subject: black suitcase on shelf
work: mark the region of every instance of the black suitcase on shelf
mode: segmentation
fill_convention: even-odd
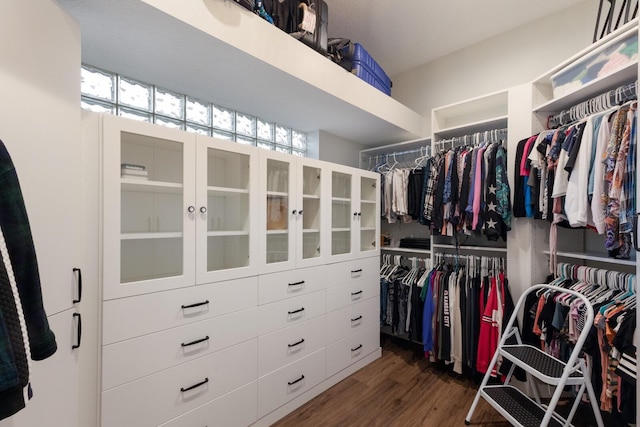
[[[310,0],[306,1],[299,1],[297,17],[297,31],[290,34],[322,54],[326,55],[328,47],[328,8],[327,3],[323,0]],[[315,12],[316,20],[315,30],[313,33],[299,30],[304,18],[304,10],[307,6]]]

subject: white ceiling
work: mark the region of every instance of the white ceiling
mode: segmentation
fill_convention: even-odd
[[[524,24],[585,1],[581,0],[326,0],[329,10],[328,37],[343,37],[359,43],[369,52],[390,76],[405,71]]]

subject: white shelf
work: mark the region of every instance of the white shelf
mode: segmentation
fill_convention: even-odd
[[[183,238],[183,232],[147,232],[145,233],[125,233],[121,234],[121,240],[133,240],[156,239],[168,239]]]
[[[590,254],[582,252],[557,252],[557,256],[564,258],[577,259],[600,262],[602,263],[622,265],[635,266],[637,261],[629,259],[631,260],[611,258],[603,255],[595,254]],[[550,251],[548,250],[543,251],[546,255],[550,255]]]
[[[486,252],[497,252],[506,253],[508,248],[495,247],[473,246],[468,246],[462,245],[458,247],[461,250],[471,251]],[[443,244],[433,244],[432,246],[433,248],[450,249],[456,249],[455,245]]]
[[[248,236],[250,232],[246,231],[209,231],[207,234],[208,237],[226,237],[231,236],[229,237],[240,236]]]
[[[332,232],[349,232],[352,230],[349,228],[332,228]]]
[[[371,205],[369,204],[374,204],[376,203],[375,200],[361,200],[361,203],[364,204]]]
[[[320,230],[318,229],[303,229],[303,233],[316,234],[320,232]]]
[[[303,199],[307,199],[314,200],[320,199],[320,197],[319,195],[309,194],[304,194],[303,197]]]
[[[215,193],[226,194],[249,194],[249,190],[247,189],[232,188],[226,187],[219,187],[209,186],[207,189],[208,193],[212,193],[217,194]]]
[[[638,63],[632,63],[614,73],[592,81],[579,88],[572,92],[544,103],[534,108],[534,112],[556,113],[569,108],[578,103],[616,88],[627,83],[631,83],[637,79],[638,71]]]
[[[447,139],[458,136],[462,136],[489,130],[505,128],[507,127],[508,119],[508,115],[503,115],[494,117],[458,126],[454,126],[438,130],[434,130],[434,141],[437,145],[438,140]]]
[[[377,229],[374,227],[362,227],[361,226],[360,231],[374,231]]]
[[[179,183],[172,183],[156,181],[152,181],[137,179],[133,179],[121,178],[121,187],[122,191],[135,192],[151,192],[171,194],[177,194],[183,191],[183,185]]]
[[[346,203],[351,202],[351,200],[350,198],[332,197],[332,201],[335,202]]]
[[[396,247],[385,246],[381,246],[380,250],[385,251],[395,252],[412,253],[417,253],[430,255],[431,251],[430,250],[420,249],[404,248]]]
[[[272,197],[288,197],[289,195],[289,193],[285,192],[267,191],[267,198]]]
[[[280,230],[267,230],[267,235],[285,235],[287,234],[289,230],[287,229],[282,229]]]

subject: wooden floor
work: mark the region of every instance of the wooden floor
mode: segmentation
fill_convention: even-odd
[[[382,336],[382,357],[331,388],[273,425],[280,427],[286,426],[307,427],[330,426],[378,426],[391,427],[424,426],[432,427],[464,426],[464,420],[475,396],[477,385],[470,380],[459,378],[425,360],[421,348]],[[511,425],[481,398],[471,421],[472,426],[505,427]],[[584,427],[593,425],[590,406],[581,406],[573,423],[577,426]]]

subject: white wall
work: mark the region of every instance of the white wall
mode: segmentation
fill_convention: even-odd
[[[433,108],[449,104],[500,90],[531,81],[590,44],[592,40],[598,5],[596,0],[590,0],[579,5],[564,10],[556,14],[463,49],[445,57],[392,77],[394,84],[392,93],[394,98],[425,117],[425,130],[429,136],[431,132],[430,116]],[[484,23],[484,25],[498,25],[499,19],[492,23]],[[427,43],[438,43],[434,39]],[[451,31],[465,31],[455,28]]]
[[[318,136],[319,154],[318,158],[321,160],[327,161],[354,167],[359,167],[359,151],[368,148],[367,146],[343,139],[327,132],[319,131]]]

